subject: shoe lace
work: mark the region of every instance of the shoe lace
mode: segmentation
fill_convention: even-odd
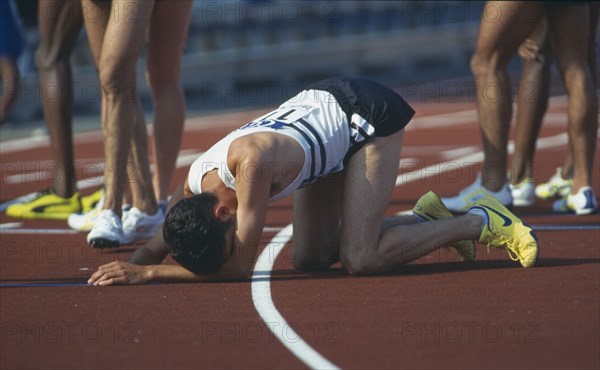
[[[141,212],[137,212],[133,210],[133,208],[129,211],[124,218],[123,223],[124,227],[132,227],[136,225],[145,216]]]
[[[504,248],[507,252],[509,256],[510,259],[514,261],[519,261],[522,257],[520,254],[516,244],[510,239],[509,239],[502,235],[499,235],[498,238],[504,246]],[[488,239],[486,245],[488,254],[490,253],[491,239]]]

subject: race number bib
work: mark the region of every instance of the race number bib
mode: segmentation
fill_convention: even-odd
[[[307,116],[316,108],[305,105],[296,105],[292,106],[280,107],[280,108],[268,113],[241,127],[240,130],[251,128],[261,127],[273,129],[278,129],[291,124]]]

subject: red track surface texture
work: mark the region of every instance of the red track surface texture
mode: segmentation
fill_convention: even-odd
[[[293,272],[289,257],[292,250],[287,245],[274,263],[270,289],[274,305],[287,322],[264,322],[254,306],[250,282],[219,284],[165,284],[99,288],[82,285],[99,265],[115,260],[127,260],[136,246],[125,246],[115,250],[94,251],[85,244],[85,233],[65,233],[66,223],[55,221],[22,221],[0,216],[1,230],[0,268],[1,330],[0,365],[1,369],[26,368],[106,368],[167,369],[190,368],[305,368],[307,359],[292,354],[276,336],[289,343],[305,342],[330,363],[342,368],[521,368],[599,368],[600,220],[598,214],[582,217],[552,215],[550,201],[538,201],[534,207],[517,209],[517,213],[535,227],[547,227],[537,232],[541,247],[537,267],[526,270],[510,260],[505,252],[478,246],[477,261],[469,264],[456,263],[454,254],[442,250],[401,268],[396,275],[360,278],[349,277],[338,265],[325,273],[310,274]],[[430,188],[442,196],[452,195],[472,181],[480,166],[480,142],[474,104],[416,104],[418,115],[406,135],[398,186],[389,207],[389,214],[411,209],[417,198]],[[51,185],[48,146],[31,141],[14,147],[2,143],[2,201]],[[543,148],[538,149],[535,182],[546,180],[561,163],[567,146],[562,134],[566,128],[565,99],[553,99],[541,136]],[[225,133],[257,115],[259,111],[189,119],[181,157],[188,160],[211,145]],[[99,134],[78,135],[76,151],[78,178],[94,177],[95,164],[102,161],[102,139]],[[281,229],[291,222],[291,204],[288,199],[271,206],[267,226]],[[187,166],[184,162],[175,175],[173,186],[185,176]],[[277,229],[265,231],[264,243],[269,244]],[[600,195],[597,167],[593,188]],[[90,193],[98,184],[88,182],[84,193]]]

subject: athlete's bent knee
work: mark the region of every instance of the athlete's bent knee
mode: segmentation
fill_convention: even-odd
[[[328,269],[331,263],[325,256],[317,256],[303,254],[302,251],[295,250],[292,259],[292,263],[295,269],[301,271],[315,271]]]
[[[341,262],[343,266],[351,275],[357,276],[372,275],[378,272],[374,270],[373,266],[363,259],[349,257],[347,256],[341,258]]]
[[[329,264],[327,261],[315,260],[293,259],[293,264],[294,268],[299,271],[320,271],[325,270],[329,268]]]

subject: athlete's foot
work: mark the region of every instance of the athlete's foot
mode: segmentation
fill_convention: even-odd
[[[104,196],[102,196],[100,200],[96,203],[94,208],[87,212],[83,213],[74,213],[69,216],[67,222],[70,228],[81,231],[90,231],[93,227],[96,220],[102,211],[104,202]]]
[[[488,196],[491,196],[495,198],[506,207],[512,207],[513,202],[512,195],[507,183],[497,192],[491,191],[485,188],[482,184],[481,174],[479,173],[475,182],[459,192],[458,196],[442,198],[440,198],[448,210],[455,212],[466,212],[479,200]]]
[[[95,220],[94,225],[87,236],[87,241],[93,248],[106,248],[117,247],[122,244],[124,244],[124,235],[121,220],[111,209],[101,211]]]
[[[10,205],[6,210],[7,215],[15,218],[36,219],[43,219],[66,220],[71,213],[81,211],[81,198],[78,192],[74,193],[70,198],[63,198],[57,195],[52,189],[37,193],[34,197],[29,198],[26,202]]]
[[[556,197],[565,197],[571,192],[571,188],[573,183],[572,179],[566,179],[562,177],[562,169],[558,167],[554,175],[545,183],[536,186],[535,191],[536,196],[541,199],[548,199]]]
[[[104,200],[104,189],[102,188],[87,196],[82,196],[81,201],[82,209],[82,213],[86,213],[96,208],[97,204]]]
[[[454,217],[453,216],[450,211],[446,208],[441,200],[434,192],[430,191],[420,198],[413,209],[414,216],[422,222],[450,218]],[[455,249],[460,260],[465,262],[474,261],[476,253],[473,241],[469,240],[465,240],[452,243],[448,246]]]
[[[531,178],[527,178],[517,184],[509,184],[509,188],[513,199],[513,206],[529,206],[533,205],[535,200],[533,180]]]
[[[538,254],[538,242],[532,228],[525,224],[498,201],[492,197],[487,197],[477,201],[473,207],[469,210],[469,214],[481,215],[484,218],[479,243],[494,247],[506,249],[511,259],[520,262],[523,267],[531,267],[535,264]]]
[[[147,239],[155,235],[162,225],[165,218],[164,208],[159,206],[156,213],[153,215],[149,215],[141,211],[135,207],[131,208],[128,212],[124,214],[123,222],[124,242],[129,243],[143,239]]]
[[[597,211],[597,203],[593,188],[589,186],[581,187],[576,194],[569,194],[563,198],[554,202],[553,207],[553,211],[560,213],[574,213],[578,215],[585,215],[593,213]]]

